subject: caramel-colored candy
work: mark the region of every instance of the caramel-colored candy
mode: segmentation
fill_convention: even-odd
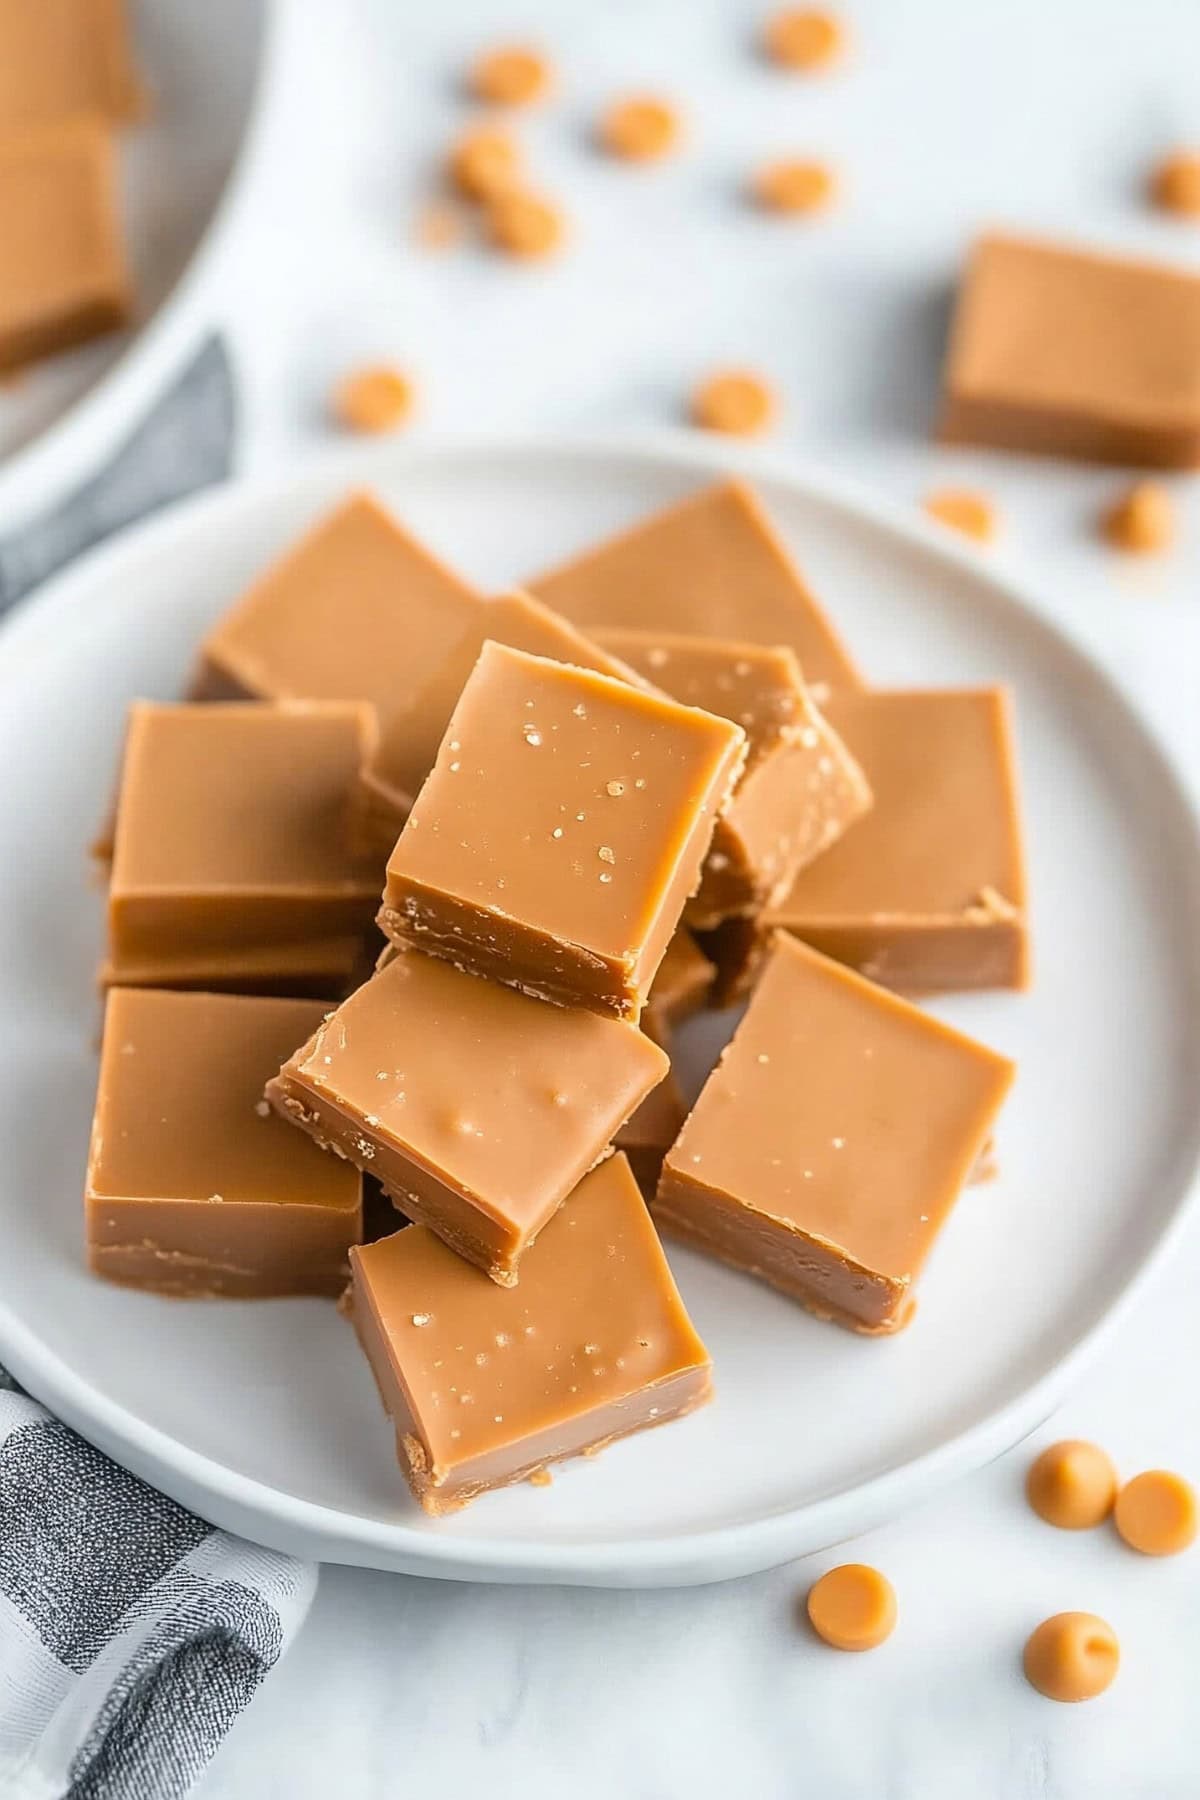
[[[637,96],[616,103],[604,114],[599,127],[599,141],[609,153],[624,160],[641,162],[657,160],[670,153],[676,146],[681,135],[681,123],[678,113],[669,102],[652,96]]]
[[[520,177],[521,155],[516,141],[501,127],[483,124],[471,128],[461,136],[451,150],[447,165],[450,180],[461,193],[471,200],[488,200],[512,187]]]
[[[332,408],[339,421],[350,430],[369,434],[389,432],[404,423],[412,411],[414,396],[412,384],[404,374],[394,368],[379,366],[359,370],[344,379],[335,391]]]
[[[1185,150],[1172,153],[1160,162],[1152,173],[1150,191],[1153,202],[1161,209],[1187,218],[1200,218],[1200,151]]]
[[[1026,1643],[1023,1658],[1024,1673],[1032,1686],[1048,1699],[1068,1703],[1090,1700],[1105,1691],[1118,1673],[1120,1655],[1118,1639],[1109,1624],[1095,1615],[1083,1612],[1064,1612],[1050,1617],[1037,1627]]]
[[[885,1576],[872,1566],[852,1563],[834,1568],[821,1577],[809,1591],[806,1604],[809,1619],[818,1636],[832,1647],[849,1651],[863,1651],[878,1647],[890,1636],[896,1624],[897,1608],[894,1590]]]
[[[759,376],[749,371],[721,371],[706,379],[693,393],[690,409],[693,422],[701,428],[731,435],[750,436],[763,432],[772,424],[777,410],[776,397],[769,385]]]
[[[527,105],[543,97],[551,86],[551,71],[545,58],[534,49],[523,46],[503,46],[483,54],[469,70],[468,87],[475,98],[487,104],[513,106]]]
[[[1155,1469],[1136,1475],[1120,1490],[1115,1502],[1114,1519],[1119,1535],[1130,1547],[1146,1555],[1162,1556],[1176,1554],[1189,1547],[1197,1535],[1197,1506],[1195,1490],[1183,1477],[1170,1471]]]
[[[1049,1446],[1033,1462],[1027,1475],[1026,1492],[1030,1506],[1045,1522],[1061,1529],[1073,1530],[1088,1529],[1101,1523],[1112,1510],[1117,1491],[1118,1479],[1112,1461],[1100,1447],[1081,1440],[1065,1440]]]
[[[1145,481],[1133,484],[1105,513],[1102,522],[1104,537],[1116,549],[1133,554],[1153,554],[1168,547],[1174,535],[1174,514],[1170,494],[1157,483]]]
[[[789,69],[806,72],[819,71],[834,62],[844,51],[847,34],[835,14],[820,9],[788,8],[768,19],[763,32],[763,46],[770,60]]]
[[[986,496],[975,491],[942,489],[930,493],[922,503],[927,514],[946,526],[982,543],[991,542],[997,534],[998,520],[995,508]]]
[[[559,248],[565,238],[565,221],[560,211],[548,199],[530,192],[513,190],[495,194],[488,204],[486,222],[489,240],[493,247],[511,256],[527,260],[549,256]]]
[[[751,183],[751,192],[758,205],[766,210],[782,214],[808,214],[823,209],[833,197],[836,183],[832,171],[827,164],[814,160],[786,159],[767,164],[756,172]]]

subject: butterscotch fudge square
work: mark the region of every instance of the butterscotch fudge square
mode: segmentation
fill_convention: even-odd
[[[354,1323],[396,1434],[398,1458],[416,1499],[432,1515],[454,1511],[488,1490],[531,1477],[553,1462],[600,1448],[623,1436],[673,1420],[701,1405],[711,1392],[710,1359],[684,1308],[644,1203],[622,1156],[616,1155],[583,1179],[529,1253],[518,1288],[498,1288],[421,1226],[354,1252],[351,1312]]]
[[[731,915],[754,914],[781,897],[798,871],[836,842],[870,808],[870,790],[861,769],[812,700],[794,655],[789,649],[647,631],[600,630],[600,642],[677,700],[735,720],[747,731],[748,755],[737,788],[715,829],[699,892],[688,903],[685,916],[694,928],[709,929]]]
[[[731,722],[607,678],[488,642],[462,694],[433,767],[389,861],[379,924],[387,936],[552,1001],[636,1020],[687,898],[696,888],[717,817],[742,766],[746,733]]]
[[[1015,1072],[1006,1059],[796,941],[780,934],[741,1024],[664,1163],[654,1211],[660,1226],[794,1297],[815,1313],[864,1332],[889,1333],[909,1322],[917,1277],[985,1143]]]
[[[0,0],[0,135],[90,114],[113,122],[125,122],[140,109],[142,96],[133,55],[125,0]]]
[[[791,647],[818,699],[829,689],[861,686],[861,678],[827,615],[815,599],[756,494],[739,482],[722,482],[697,492],[525,584],[542,600],[586,629],[602,626],[666,631]]]
[[[378,890],[378,860],[362,858],[353,845],[352,819],[361,762],[373,738],[370,708],[349,703],[180,705],[136,703],[130,713],[120,783],[108,907],[109,946],[105,980],[123,985],[285,988],[294,977],[322,992],[348,978],[359,956]]]
[[[667,1056],[634,1026],[580,1009],[557,1008],[429,957],[408,951],[386,960],[377,974],[323,1021],[268,1085],[268,1097],[296,1125],[376,1177],[405,1215],[439,1233],[458,1254],[482,1267],[498,1283],[513,1283],[528,1248],[575,1184],[602,1157],[615,1133],[669,1068]]]
[[[313,1001],[116,988],[108,996],[85,1198],[89,1259],[95,1272],[117,1282],[168,1294],[258,1297],[294,1294],[339,1295],[348,1277],[348,1248],[362,1237],[361,1177],[349,1164],[327,1156],[272,1114],[262,1098],[262,1085],[282,1058],[320,1022],[324,1007]]]
[[[259,579],[206,636],[193,685],[193,699],[332,700],[368,701],[375,707],[381,727],[414,698],[474,619],[481,597],[420,543],[372,495],[353,494],[319,521]]]

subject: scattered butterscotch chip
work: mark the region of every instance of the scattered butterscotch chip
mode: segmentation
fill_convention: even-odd
[[[1022,1665],[1027,1679],[1034,1688],[1047,1698],[1067,1704],[1093,1699],[1106,1690],[1118,1672],[1120,1656],[1119,1643],[1110,1625],[1094,1614],[1072,1611],[1051,1616],[1036,1628],[1025,1645]]]
[[[975,491],[942,489],[931,492],[922,503],[927,514],[946,526],[980,542],[991,542],[997,534],[998,520],[995,508],[986,496]]]
[[[690,406],[693,423],[702,428],[731,435],[752,436],[764,431],[773,422],[777,409],[776,395],[763,379],[750,371],[722,371],[706,379],[693,393]]]
[[[1114,1519],[1119,1535],[1132,1548],[1146,1555],[1160,1556],[1177,1554],[1191,1545],[1197,1534],[1197,1506],[1195,1490],[1185,1478],[1168,1470],[1150,1470],[1135,1476],[1120,1490],[1115,1502]]]
[[[511,135],[498,126],[483,124],[472,127],[460,136],[450,152],[447,167],[452,184],[469,199],[489,200],[513,187],[519,178],[521,163],[520,148]]]
[[[515,257],[533,259],[552,255],[561,245],[565,236],[565,224],[563,216],[556,206],[545,198],[527,191],[513,190],[496,194],[489,201],[486,218],[489,241],[495,248]]]
[[[1116,1470],[1106,1452],[1096,1445],[1080,1440],[1066,1440],[1051,1445],[1036,1458],[1028,1471],[1026,1492],[1030,1507],[1046,1522],[1061,1529],[1073,1530],[1088,1529],[1101,1523],[1112,1511],[1118,1485]]]
[[[783,159],[764,165],[754,174],[751,184],[751,195],[762,209],[782,214],[807,214],[821,210],[829,203],[835,192],[835,178],[829,166],[821,161],[807,159]]]
[[[602,117],[599,127],[599,139],[604,148],[613,155],[628,161],[652,161],[669,154],[676,146],[681,135],[681,123],[678,111],[667,101],[651,96],[637,96],[615,103]]]
[[[414,227],[414,239],[423,248],[433,250],[447,249],[459,242],[463,234],[464,221],[460,212],[448,205],[431,203],[418,212]]]
[[[1104,536],[1113,547],[1131,554],[1151,554],[1166,549],[1174,536],[1174,512],[1169,492],[1156,482],[1135,482],[1104,514],[1102,524]]]
[[[896,1624],[897,1608],[894,1590],[885,1576],[871,1565],[845,1564],[828,1571],[810,1588],[806,1603],[809,1620],[819,1637],[832,1647],[849,1651],[869,1650],[882,1644],[891,1634]]]
[[[513,106],[527,105],[543,97],[551,87],[551,71],[546,59],[534,49],[522,46],[504,46],[485,53],[472,65],[468,75],[468,87],[475,98],[487,104]]]
[[[827,10],[812,8],[787,8],[773,15],[763,28],[763,47],[770,60],[782,66],[799,71],[814,72],[825,68],[843,55],[846,43],[845,29],[837,16]]]
[[[391,431],[403,424],[411,414],[414,398],[413,385],[401,371],[387,366],[366,367],[349,375],[338,384],[333,397],[333,411],[339,422],[350,430],[371,434]]]
[[[1168,155],[1153,170],[1150,182],[1150,194],[1153,201],[1162,210],[1190,218],[1200,217],[1200,150],[1181,150]]]

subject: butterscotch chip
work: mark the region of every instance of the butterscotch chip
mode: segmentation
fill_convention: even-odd
[[[877,1647],[890,1636],[896,1624],[897,1608],[894,1590],[885,1576],[870,1565],[846,1564],[829,1571],[814,1584],[807,1597],[807,1613],[814,1630],[828,1644],[841,1650],[862,1651]]]
[[[1191,218],[1200,217],[1200,151],[1177,151],[1161,161],[1153,171],[1150,183],[1150,191],[1153,202],[1163,210]]]
[[[1030,1507],[1046,1522],[1061,1529],[1075,1530],[1092,1528],[1102,1522],[1112,1510],[1119,1482],[1112,1461],[1100,1447],[1081,1440],[1066,1440],[1051,1445],[1035,1459],[1027,1475],[1026,1492]]]
[[[333,410],[338,420],[349,429],[364,433],[382,433],[395,429],[406,421],[412,411],[414,396],[412,383],[397,369],[381,366],[359,370],[347,377],[338,385],[333,398]]]
[[[452,147],[447,164],[450,180],[461,193],[472,200],[489,200],[512,187],[518,179],[521,171],[521,153],[516,141],[500,127],[485,124],[473,127],[463,134]]]
[[[1117,1495],[1114,1512],[1115,1525],[1123,1540],[1132,1548],[1144,1554],[1159,1556],[1176,1554],[1190,1546],[1197,1534],[1197,1506],[1195,1490],[1182,1476],[1167,1470],[1149,1470],[1132,1478]]]
[[[1174,515],[1170,494],[1154,482],[1139,482],[1132,485],[1105,513],[1102,522],[1104,536],[1113,547],[1131,554],[1150,554],[1166,549],[1174,536]]]
[[[1064,1612],[1050,1617],[1037,1627],[1026,1643],[1023,1658],[1024,1672],[1029,1683],[1048,1699],[1069,1703],[1090,1700],[1106,1690],[1118,1672],[1120,1656],[1119,1643],[1110,1625],[1095,1615],[1084,1612]]]
[[[748,371],[723,371],[707,379],[693,393],[690,410],[693,422],[701,428],[731,435],[752,436],[764,431],[773,421],[777,410],[776,396],[762,378]]]
[[[790,8],[773,15],[766,23],[763,33],[763,46],[770,60],[787,68],[814,73],[828,66],[844,52],[846,41],[845,29],[835,14],[820,9]]]
[[[821,210],[831,201],[835,190],[835,177],[828,165],[815,160],[785,159],[765,165],[756,172],[751,183],[751,192],[758,205],[766,210],[784,214],[806,214]]]
[[[991,542],[997,534],[998,520],[995,508],[985,495],[969,490],[947,490],[934,490],[924,499],[923,506],[927,514],[941,523],[980,542]]]
[[[565,225],[562,214],[549,200],[529,192],[511,191],[494,195],[487,209],[488,238],[494,247],[512,256],[532,259],[550,255],[560,247],[565,235]]]
[[[681,135],[681,121],[675,108],[667,101],[650,96],[638,96],[615,103],[601,118],[598,135],[601,144],[612,155],[631,161],[652,161],[669,154],[676,146]]]
[[[475,97],[486,104],[516,106],[529,104],[543,97],[551,86],[551,71],[545,58],[534,49],[522,46],[504,46],[485,53],[472,65],[468,75],[468,87]]]

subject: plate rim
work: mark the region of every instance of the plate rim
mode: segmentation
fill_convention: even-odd
[[[258,36],[248,102],[235,152],[215,205],[171,291],[96,381],[31,439],[0,461],[0,512],[7,532],[18,531],[73,490],[113,451],[178,368],[203,331],[219,320],[215,278],[230,242],[236,239],[248,196],[256,185],[283,60],[283,0],[257,0]]]
[[[1200,1194],[1200,1116],[1172,1172],[1170,1210],[1157,1237],[1131,1265],[1119,1291],[1058,1362],[969,1426],[908,1460],[835,1494],[737,1523],[630,1540],[516,1544],[502,1538],[440,1536],[424,1527],[365,1519],[287,1493],[234,1471],[140,1420],[69,1367],[0,1301],[0,1358],[28,1391],[115,1459],[214,1523],[281,1549],[326,1560],[454,1579],[627,1587],[689,1585],[756,1572],[853,1536],[913,1506],[951,1478],[983,1465],[1043,1423],[1130,1310],[1165,1259]],[[265,504],[340,484],[369,486],[385,471],[493,455],[506,458],[625,459],[700,478],[727,475],[773,482],[899,544],[926,552],[991,590],[994,597],[1047,635],[1059,652],[1082,662],[1150,756],[1158,787],[1186,832],[1185,852],[1200,879],[1200,803],[1174,751],[1138,702],[1076,627],[1057,618],[1023,571],[989,564],[929,521],[784,452],[711,443],[685,431],[644,434],[471,434],[311,453],[291,468],[228,484],[170,506],[155,518],[101,545],[14,609],[0,627],[0,691],[70,614],[77,595],[119,578],[122,565],[153,555],[177,535],[228,513],[251,516]]]

